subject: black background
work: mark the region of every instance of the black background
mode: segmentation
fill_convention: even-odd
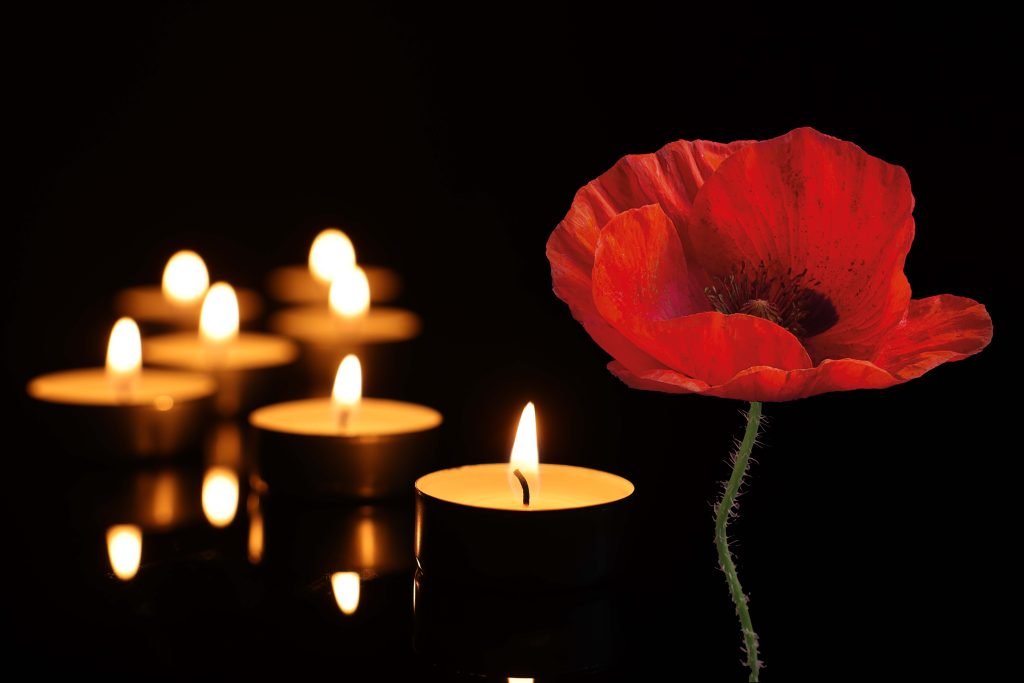
[[[5,34],[6,165],[13,176],[5,233],[5,374],[11,397],[6,487],[5,615],[13,631],[0,666],[177,673],[307,671],[358,659],[368,678],[419,671],[400,622],[385,645],[358,631],[326,632],[304,614],[269,603],[256,618],[227,576],[184,576],[157,592],[179,608],[126,617],[118,595],[82,587],[74,561],[45,536],[67,511],[55,502],[33,434],[17,432],[25,380],[46,370],[102,363],[114,292],[128,284],[156,282],[167,255],[185,246],[202,252],[215,278],[258,288],[271,267],[303,260],[310,238],[325,225],[340,225],[353,237],[362,261],[394,266],[410,283],[404,299],[427,323],[405,398],[433,404],[445,413],[444,449],[452,463],[506,458],[516,411],[527,398],[539,405],[542,459],[604,467],[636,482],[637,498],[630,548],[631,581],[616,674],[657,667],[680,679],[741,680],[739,637],[711,541],[711,503],[741,421],[739,402],[632,391],[603,369],[607,359],[552,293],[543,245],[577,189],[628,153],[653,151],[670,140],[767,138],[804,124],[851,141],[909,171],[917,201],[917,235],[906,269],[917,297],[952,292],[985,302],[995,321],[995,341],[983,354],[884,392],[852,392],[765,407],[770,421],[734,535],[770,680],[888,672],[922,678],[951,673],[983,678],[1009,654],[1010,633],[999,630],[991,614],[1012,607],[1012,461],[1018,456],[996,392],[1013,391],[1017,281],[1011,244],[1020,224],[1020,110],[1010,104],[1020,81],[1013,41],[998,30],[999,18],[930,17],[928,25],[895,25],[885,11],[842,17],[706,17],[680,6],[671,15],[639,8],[558,10],[335,7],[329,10],[144,6],[44,10],[8,17]],[[133,643],[128,665],[111,663],[120,641]]]

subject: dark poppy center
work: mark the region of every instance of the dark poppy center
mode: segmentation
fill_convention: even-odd
[[[808,276],[806,270],[795,274],[791,269],[772,269],[762,262],[754,269],[744,264],[736,271],[726,276],[712,278],[715,285],[705,288],[705,293],[714,310],[726,314],[742,313],[766,319],[783,327],[801,339],[815,336],[832,327],[838,320],[838,313],[829,298],[816,289],[822,283]]]

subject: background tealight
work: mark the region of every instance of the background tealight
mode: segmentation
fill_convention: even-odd
[[[269,325],[274,332],[296,340],[302,349],[302,364],[308,380],[310,393],[321,393],[327,389],[323,380],[346,354],[358,354],[376,369],[374,382],[368,389],[374,393],[389,393],[400,390],[405,368],[403,346],[420,334],[421,322],[418,316],[406,309],[371,306],[372,288],[365,271],[356,265],[337,274],[330,287],[326,303],[284,309],[271,316]]]
[[[305,304],[326,302],[330,287],[337,274],[357,264],[356,254],[353,244],[346,234],[335,228],[328,228],[318,234],[311,245],[307,265],[295,265],[278,268],[271,272],[267,281],[267,288],[272,298],[284,304]],[[398,274],[389,269],[365,265],[361,267],[366,274],[374,302],[386,303],[396,299],[401,289],[401,282]]]
[[[275,388],[279,390],[284,384],[282,370],[296,359],[297,351],[295,345],[284,337],[239,330],[239,307],[233,287],[225,283],[217,283],[208,290],[203,303],[198,332],[181,332],[157,336],[146,340],[144,350],[147,361],[160,366],[184,368],[209,374],[217,380],[217,409],[219,414],[226,416],[236,415],[267,400]]]
[[[165,328],[194,328],[198,323],[202,302],[210,283],[208,269],[200,255],[193,251],[183,250],[174,254],[165,266],[160,286],[152,285],[137,286],[122,290],[115,297],[114,305],[119,314],[134,318],[142,324],[154,329]],[[260,296],[252,290],[239,289],[235,292],[238,298],[240,321],[245,325],[258,319],[263,311],[263,304]]]
[[[429,471],[433,458],[436,433],[442,421],[441,413],[431,408],[407,402],[363,397],[359,386],[362,375],[358,358],[350,355],[337,367],[332,396],[269,405],[252,412],[250,422],[256,431],[261,473],[273,495],[323,496],[368,499],[408,495],[412,483],[421,472]]]
[[[115,324],[110,337],[105,367],[55,372],[35,378],[28,384],[27,392],[37,403],[43,434],[57,438],[74,457],[85,455],[106,458],[153,458],[168,457],[197,445],[211,412],[216,383],[200,373],[142,368],[139,327],[131,319],[122,318]]]

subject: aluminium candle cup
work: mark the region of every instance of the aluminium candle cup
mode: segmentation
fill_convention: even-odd
[[[531,506],[524,506],[509,486],[508,463],[465,466],[431,473],[416,481],[416,505],[415,550],[418,567],[431,581],[454,580],[469,583],[518,585],[535,590],[601,585],[611,580],[617,571],[619,549],[634,485],[620,477],[593,469],[544,463],[539,466],[540,487]]]
[[[44,433],[55,439],[68,456],[102,460],[125,461],[168,458],[198,449],[206,426],[212,417],[216,385],[212,379],[202,374],[144,368],[136,385],[128,395],[115,392],[103,368],[52,372],[34,379],[27,386],[28,395],[35,400]]]
[[[327,303],[330,289],[328,284],[317,281],[311,274],[307,265],[293,265],[278,268],[272,271],[267,279],[267,290],[273,300],[287,304],[300,304]],[[372,303],[386,303],[396,300],[401,291],[401,279],[395,271],[386,268],[360,265],[367,277],[370,288]]]
[[[422,326],[419,316],[405,309],[372,306],[364,317],[347,320],[336,316],[325,305],[288,308],[271,315],[269,326],[273,332],[295,340],[301,347],[300,365],[307,380],[309,393],[316,395],[329,393],[339,362],[348,354],[358,355],[368,369],[365,379],[365,393],[383,395],[401,392],[409,357],[409,343],[419,336]]]
[[[265,542],[262,563],[273,574],[292,578],[301,584],[341,571],[358,573],[363,580],[402,573],[412,568],[412,511],[407,505],[351,504],[332,502],[311,502],[270,496],[260,499]]]
[[[613,611],[610,593],[602,589],[571,590],[533,594],[498,588],[494,590],[474,584],[432,581],[417,571],[414,583],[414,648],[420,656],[441,669],[474,676],[522,677],[527,678],[595,673],[608,669],[614,654]]]
[[[143,355],[147,363],[156,366],[179,368],[209,374],[218,383],[215,404],[217,414],[226,417],[236,416],[265,403],[287,384],[289,367],[296,359],[299,351],[291,341],[277,336],[242,331],[237,338],[224,342],[222,347],[206,342],[195,332],[179,332],[143,339]]]
[[[329,397],[274,404],[258,409],[251,414],[250,423],[256,430],[258,457],[262,476],[272,496],[319,498],[381,499],[407,495],[417,477],[430,470],[433,463],[438,430],[442,422],[442,414],[426,406],[382,399],[364,398],[347,427],[340,426]]]
[[[159,285],[133,287],[123,290],[116,295],[114,305],[119,315],[131,317],[141,325],[151,329],[198,329],[203,298],[191,303],[180,304],[168,300]],[[249,289],[236,289],[239,309],[239,320],[242,325],[252,324],[259,319],[263,312],[263,302],[259,294]]]

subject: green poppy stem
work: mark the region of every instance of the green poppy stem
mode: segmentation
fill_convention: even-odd
[[[751,402],[744,435],[734,459],[732,472],[721,499],[716,508],[715,539],[721,569],[725,574],[733,602],[740,622],[747,659],[747,665],[750,671],[748,681],[758,682],[761,663],[758,658],[758,639],[752,623],[748,606],[748,600],[742,589],[735,564],[729,547],[728,532],[728,521],[735,512],[736,498],[748,468],[750,455],[756,440],[761,418],[761,402]]]

